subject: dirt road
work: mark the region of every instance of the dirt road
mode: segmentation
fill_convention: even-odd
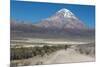
[[[70,63],[83,62],[90,62],[95,61],[95,58],[85,55],[77,53],[73,48],[70,48],[66,50],[60,50],[49,55],[50,56],[38,57],[39,56],[31,58],[23,60],[16,61],[14,62],[13,60],[13,63],[17,63],[19,65],[17,66],[28,65],[36,65],[40,64],[38,65],[45,64],[52,64],[65,63]]]
[[[79,62],[87,62],[96,60],[92,57],[84,55],[77,53],[76,52],[74,49],[68,49],[66,50],[61,50],[56,52],[52,57],[47,59],[44,63],[45,64],[51,64],[62,63],[66,63]]]

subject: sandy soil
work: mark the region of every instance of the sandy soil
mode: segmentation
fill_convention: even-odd
[[[55,55],[54,55],[49,59],[45,62],[43,63],[46,64],[51,64],[64,63],[68,63],[81,62],[87,62],[96,60],[92,57],[80,54],[76,53],[74,49],[70,49],[66,50],[61,50],[55,53]]]
[[[70,48],[66,50],[60,50],[51,54],[48,56],[47,55],[43,57],[39,57],[39,56],[33,58],[22,60],[17,61],[13,61],[14,63],[18,63],[18,67],[19,66],[25,65],[23,66],[30,65],[34,65],[47,64],[52,64],[65,63],[70,63],[83,62],[91,62],[95,61],[95,58],[93,57],[82,54],[77,53],[73,48]]]

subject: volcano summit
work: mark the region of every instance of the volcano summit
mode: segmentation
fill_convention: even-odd
[[[49,28],[53,28],[66,29],[85,29],[86,28],[85,24],[74,15],[70,10],[64,8],[60,10],[55,13],[55,14],[48,18],[42,20],[40,23],[36,24],[37,26],[42,27]]]

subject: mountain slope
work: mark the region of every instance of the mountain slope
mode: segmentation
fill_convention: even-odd
[[[86,38],[93,39],[90,37],[93,37],[94,39],[95,31],[94,29],[88,29],[83,22],[80,21],[70,10],[66,9],[62,9],[60,10],[50,17],[47,18],[42,20],[40,23],[34,24],[29,24],[28,22],[26,23],[22,23],[21,21],[19,22],[15,21],[11,21],[11,29],[10,27],[11,31],[11,37],[12,39],[18,37],[16,38],[21,37],[32,37],[36,38],[34,37],[39,38],[72,38],[72,39],[76,38],[76,37],[80,39],[80,38],[84,37],[82,38]]]
[[[85,24],[82,24],[84,23],[80,21],[70,10],[64,8],[60,10],[50,17],[41,21],[40,23],[36,24],[37,26],[47,28],[52,28],[65,29],[85,29],[86,28]]]

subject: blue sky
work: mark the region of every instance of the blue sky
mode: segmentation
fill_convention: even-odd
[[[95,26],[95,6],[83,5],[79,5],[65,4],[47,3],[35,2],[31,2],[17,1],[11,1],[11,19],[16,20],[24,21],[28,21],[34,23],[36,23],[43,19],[48,18],[50,16],[51,16],[61,9],[64,8],[68,9],[72,12],[82,21],[89,27],[94,28]]]

